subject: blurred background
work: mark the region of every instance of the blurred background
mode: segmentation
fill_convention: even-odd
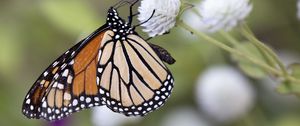
[[[0,126],[11,126],[15,125],[32,126],[60,125],[85,126],[89,125],[100,126],[174,126],[178,125],[193,126],[300,126],[300,100],[295,97],[277,94],[275,90],[277,83],[274,78],[265,76],[258,79],[246,76],[239,69],[237,65],[227,53],[179,28],[174,28],[169,35],[152,38],[149,42],[157,44],[167,49],[177,61],[174,65],[169,66],[175,78],[175,87],[171,96],[164,106],[156,111],[141,118],[129,118],[112,112],[103,107],[87,110],[74,114],[69,118],[63,121],[50,124],[42,120],[30,120],[21,114],[22,105],[25,95],[33,83],[46,67],[61,54],[81,39],[105,23],[107,9],[118,0],[23,0],[0,0],[0,122]],[[252,0],[254,8],[247,21],[258,38],[274,48],[286,64],[300,61],[300,22],[297,18],[296,0]],[[121,10],[123,16],[126,20],[128,9],[125,5]],[[139,32],[146,38],[145,34]]]

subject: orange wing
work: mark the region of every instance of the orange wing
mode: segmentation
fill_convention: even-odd
[[[103,31],[97,32],[97,31],[87,38],[77,44],[61,56],[48,67],[45,71],[38,79],[28,93],[24,101],[23,106],[23,113],[29,118],[43,118],[47,120],[51,120],[60,119],[71,114],[71,113],[82,110],[82,109],[101,105],[99,96],[98,91],[99,88],[96,83],[96,68],[98,53],[101,44],[104,40],[106,31],[102,30]]]

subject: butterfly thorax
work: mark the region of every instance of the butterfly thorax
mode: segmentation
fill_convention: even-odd
[[[114,8],[110,8],[108,12],[107,20],[107,24],[115,34],[111,37],[114,38],[116,40],[126,40],[126,36],[130,35],[128,34],[133,34],[134,32],[134,28],[131,27],[128,22],[124,21],[118,14],[118,13]]]

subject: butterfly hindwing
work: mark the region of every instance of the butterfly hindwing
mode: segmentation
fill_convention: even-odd
[[[129,35],[127,39],[123,41],[119,41],[112,43],[107,42],[100,50],[101,54],[99,60],[97,76],[100,80],[96,83],[100,85],[100,94],[102,102],[108,106],[111,109],[116,112],[122,113],[128,116],[133,115],[144,115],[154,110],[163,105],[165,101],[169,96],[172,90],[173,86],[173,78],[171,74],[167,68],[146,41],[145,41],[137,35]],[[115,36],[112,32],[110,36]]]

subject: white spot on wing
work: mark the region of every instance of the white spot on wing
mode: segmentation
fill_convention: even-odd
[[[91,98],[87,97],[86,100],[87,103],[90,103],[91,102]]]
[[[60,76],[56,73],[54,77],[56,79]]]
[[[101,73],[103,72],[103,68],[98,68],[98,72]]]
[[[84,96],[81,96],[80,99],[80,101],[84,101]]]
[[[34,108],[34,106],[32,104],[30,107],[30,110],[33,110]]]
[[[59,84],[56,86],[60,89],[64,89],[64,85],[63,84]]]
[[[72,102],[73,106],[77,106],[78,102],[76,99],[72,101],[74,102],[73,103]]]
[[[26,104],[30,104],[31,100],[30,102],[30,99],[27,99],[26,102]]]
[[[115,38],[115,39],[119,39],[120,37],[120,35],[116,35]]]
[[[167,78],[169,80],[171,77],[169,74]]]
[[[58,110],[56,110],[55,113],[58,114],[61,112]]]
[[[44,71],[44,75],[43,73],[44,77],[48,75],[48,74],[47,70],[45,73]]]
[[[163,84],[166,86],[167,86],[169,82],[167,81]]]
[[[63,73],[62,77],[63,75],[63,77],[67,77],[69,72],[69,70],[67,68]]]
[[[73,60],[68,64],[73,65],[74,64],[74,60]]]
[[[105,92],[101,89],[99,89],[100,94],[104,94]]]
[[[47,111],[49,114],[52,112],[50,108],[48,108]]]
[[[100,83],[100,80],[98,76],[96,79],[96,83],[99,87]]]
[[[47,107],[47,103],[45,102],[43,102],[42,107],[45,108]]]
[[[53,63],[53,67],[54,67],[60,62],[56,61]]]
[[[54,88],[58,86],[58,82],[55,82],[53,85]]]
[[[71,95],[70,94],[65,92],[64,95],[64,100],[71,100]]]

